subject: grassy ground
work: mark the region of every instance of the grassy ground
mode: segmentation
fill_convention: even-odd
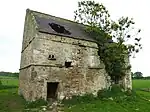
[[[85,103],[81,104],[73,105],[73,107],[70,107],[71,106],[66,107],[66,108],[65,112],[135,112],[133,111],[142,112],[149,112],[150,110],[150,103],[147,101],[139,99],[135,100],[137,101],[128,101],[118,102],[109,100],[107,101],[102,101],[96,100],[89,103]],[[71,108],[67,108],[69,107]]]
[[[14,77],[8,77],[0,76],[0,79],[3,85],[8,86],[14,86],[18,87],[18,79]]]
[[[138,80],[133,80],[133,86],[134,90],[136,88],[150,88],[150,80],[142,80],[138,79],[140,80],[136,79]]]
[[[25,102],[20,96],[19,97],[17,93],[18,83],[18,79],[13,77],[8,77],[0,76],[0,79],[2,83],[2,85],[0,85],[0,112],[21,112],[22,108],[24,108],[24,104]]]
[[[0,90],[0,112],[23,112],[20,110],[23,110],[25,101],[17,95],[17,88],[14,88],[10,89],[6,89]]]
[[[136,92],[138,96],[134,99],[118,100],[111,100],[113,99],[107,100],[100,100],[96,99],[91,101],[81,103],[71,104],[73,105],[67,104],[65,106],[65,112],[135,112],[149,112],[150,110],[150,101],[147,100],[150,100],[150,92],[147,92],[136,90]],[[23,110],[25,107],[25,101],[21,97],[17,95],[18,81],[18,79],[13,77],[1,77],[0,75],[0,80],[2,81],[3,87],[1,85],[0,90],[0,112],[23,112]],[[150,87],[150,80],[134,80],[133,83],[133,88],[145,88]]]
[[[66,104],[65,112],[135,112],[149,112],[150,110],[150,92],[141,91],[139,90],[135,90],[135,94],[133,96],[129,96],[126,98],[125,99],[123,95],[117,95],[117,98],[112,97],[112,99],[98,100],[100,99],[89,101],[91,102],[80,102],[73,105],[68,104],[67,106]],[[139,84],[138,81],[132,81],[134,82],[133,86],[136,86],[138,88],[142,87],[140,86],[138,86]],[[146,87],[147,87],[149,83],[147,83]],[[142,85],[141,81],[139,80],[141,84]],[[145,88],[144,85],[143,87]],[[138,83],[137,85],[136,84],[137,83]]]

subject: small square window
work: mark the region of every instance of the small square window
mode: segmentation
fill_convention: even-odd
[[[65,67],[67,68],[71,67],[71,63],[73,62],[65,62]]]

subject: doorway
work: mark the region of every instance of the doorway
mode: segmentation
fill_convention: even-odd
[[[47,82],[47,100],[52,99],[57,99],[57,91],[59,82]]]

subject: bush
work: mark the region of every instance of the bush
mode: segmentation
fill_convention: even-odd
[[[98,98],[103,99],[103,98],[107,98],[111,97],[120,96],[124,94],[124,92],[123,92],[121,87],[117,85],[113,85],[111,89],[109,90],[105,89],[101,90],[99,90],[97,94]]]
[[[113,100],[117,103],[123,103],[125,101],[136,101],[136,98],[137,96],[135,91],[128,89],[128,90],[124,92],[121,87],[117,85],[113,85],[111,89],[109,90],[103,89],[105,90],[99,90],[97,96],[98,94],[98,98],[101,100]]]
[[[41,99],[34,101],[30,102],[26,102],[25,104],[25,108],[36,108],[40,106],[44,106],[48,104],[48,102],[43,99]]]
[[[89,103],[93,100],[97,98],[93,96],[95,95],[91,94],[86,94],[82,96],[72,96],[72,98],[67,100],[68,99],[65,99],[61,102],[64,104],[71,104],[84,103]]]
[[[107,95],[107,94],[109,90],[103,89],[104,90],[99,90],[97,94],[98,98],[102,99],[110,96]]]
[[[136,99],[136,93],[134,91],[130,90],[128,90],[124,92],[122,88],[118,85],[113,85],[111,89],[108,90],[108,89],[99,90],[97,94],[97,98],[96,96],[95,98],[93,94],[86,94],[82,96],[72,96],[72,99],[67,99],[69,100],[64,99],[62,102],[63,104],[67,104],[72,105],[82,103],[89,103],[94,100],[112,100],[116,102],[117,103],[121,103],[121,102],[123,103],[125,101],[135,101]]]

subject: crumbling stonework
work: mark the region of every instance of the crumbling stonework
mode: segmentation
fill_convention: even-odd
[[[132,83],[131,70],[129,69],[130,70],[126,70],[126,74],[123,78],[122,82],[125,89],[125,90],[130,89],[132,89]],[[128,55],[125,60],[126,64],[125,66],[127,66],[125,67],[131,66],[130,63]]]
[[[68,37],[65,33],[65,35],[57,33],[52,33],[44,26],[46,23],[41,24],[42,19],[36,20],[36,17],[48,19],[53,19],[53,22],[62,20],[65,24],[66,23],[72,24],[70,21],[58,18],[48,15],[33,11],[28,9],[27,12],[25,22],[23,42],[22,49],[21,60],[19,80],[19,94],[23,95],[26,100],[32,101],[38,99],[43,99],[47,100],[49,98],[55,98],[59,99],[68,98],[74,95],[81,95],[87,93],[95,93],[99,90],[104,88],[108,88],[110,85],[110,80],[108,74],[106,73],[104,64],[100,61],[100,57],[98,55],[98,48],[97,43],[89,39],[81,38],[77,36],[79,38],[72,37]],[[127,77],[125,79],[125,84],[131,85],[131,79]],[[76,35],[72,30],[71,35]],[[40,29],[40,24],[43,29]],[[72,23],[75,24],[77,23]]]

